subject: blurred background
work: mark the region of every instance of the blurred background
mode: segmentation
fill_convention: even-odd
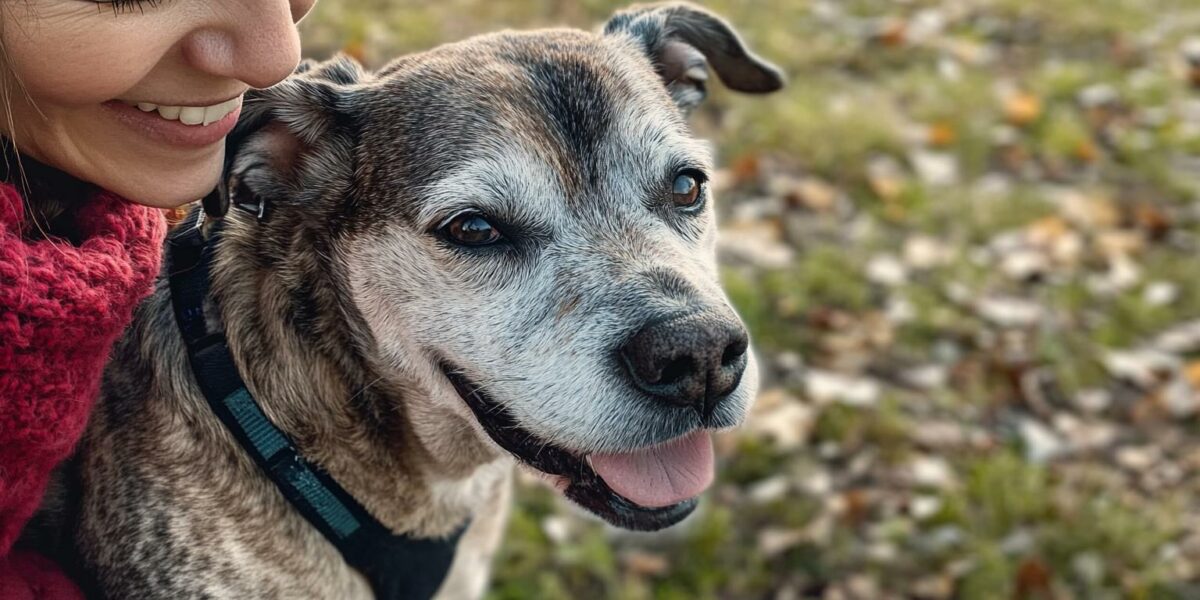
[[[579,599],[1200,598],[1200,71],[1200,0],[724,0],[703,2],[732,21],[758,52],[786,69],[792,85],[772,98],[738,97],[719,90],[693,121],[720,149],[721,256],[727,288],[752,330],[765,373],[762,393],[747,426],[719,439],[720,479],[685,526],[654,536],[617,532],[569,508],[548,489],[524,480],[494,577],[491,599]],[[624,2],[609,0],[324,0],[303,26],[307,55],[321,59],[342,50],[375,67],[398,55],[488,31],[564,24],[592,30]]]

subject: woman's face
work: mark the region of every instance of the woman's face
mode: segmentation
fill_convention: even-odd
[[[300,51],[296,24],[317,0],[127,0],[99,2],[90,0],[0,0],[0,39],[6,54],[0,64],[7,76],[7,99],[0,98],[0,129],[27,155],[137,202],[160,207],[176,206],[202,197],[216,186],[225,154],[223,140],[238,119],[242,94],[250,87],[267,87],[285,78],[297,65]]]

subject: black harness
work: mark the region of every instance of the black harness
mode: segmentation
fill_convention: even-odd
[[[211,332],[205,319],[219,324],[219,314],[205,314],[204,305],[209,293],[209,271],[222,221],[214,222],[207,240],[200,230],[202,209],[195,209],[169,237],[167,248],[169,282],[175,315],[186,345],[193,373],[212,410],[289,502],[302,515],[338,549],[346,562],[366,576],[379,600],[426,600],[434,596],[449,570],[465,525],[447,539],[423,539],[393,534],[324,471],[304,458],[288,435],[272,424],[248,391],[232,357],[221,325]]]

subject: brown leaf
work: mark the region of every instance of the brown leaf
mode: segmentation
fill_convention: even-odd
[[[1184,377],[1194,389],[1200,389],[1200,361],[1195,361],[1188,364],[1184,369]]]
[[[808,532],[801,530],[772,529],[761,531],[758,535],[757,547],[760,554],[767,558],[777,556],[805,542],[808,537]]]
[[[889,157],[882,157],[870,161],[866,167],[866,174],[869,186],[874,193],[882,200],[889,203],[899,199],[907,184],[906,177],[900,165],[893,159]]]
[[[1099,149],[1093,141],[1089,140],[1081,140],[1076,146],[1073,152],[1074,156],[1079,160],[1086,163],[1094,163],[1099,157]]]
[[[785,198],[789,205],[795,208],[799,208],[822,213],[828,212],[835,208],[838,196],[837,189],[822,180],[810,177],[801,181],[791,188]]]
[[[644,576],[660,576],[666,573],[670,570],[670,563],[667,557],[662,555],[638,550],[633,550],[623,556],[622,561],[625,567],[633,574]]]
[[[811,309],[806,315],[806,320],[809,327],[826,331],[834,331],[849,327],[852,325],[856,317],[848,313],[829,306],[818,306]]]
[[[1028,92],[1019,92],[1011,95],[1004,101],[1004,110],[1005,116],[1009,123],[1018,126],[1026,126],[1037,120],[1042,115],[1043,106],[1040,98]]]
[[[881,199],[885,201],[893,201],[897,199],[903,191],[904,187],[904,179],[888,175],[879,175],[870,177],[869,184],[873,192]]]
[[[1087,122],[1090,127],[1095,130],[1103,129],[1111,123],[1117,115],[1109,106],[1097,106],[1088,108],[1084,111],[1084,115]]]
[[[758,156],[753,154],[746,154],[737,158],[732,164],[730,169],[735,185],[757,181],[761,172],[761,165]]]
[[[843,520],[847,523],[854,526],[861,525],[867,520],[870,515],[871,505],[869,494],[864,490],[860,489],[848,490],[843,496],[844,506],[844,511],[842,515]]]
[[[1145,250],[1146,243],[1144,234],[1138,231],[1130,230],[1123,230],[1119,231],[1106,231],[1097,235],[1095,239],[1096,248],[1106,257],[1111,259],[1116,257],[1136,255]]]
[[[1128,68],[1134,67],[1141,58],[1139,50],[1140,45],[1136,41],[1130,40],[1127,35],[1116,34],[1110,42],[1109,51],[1110,60],[1114,63],[1123,67]]]
[[[1129,418],[1133,423],[1142,425],[1154,423],[1164,420],[1166,416],[1166,412],[1161,391],[1157,390],[1149,393],[1143,396],[1133,403],[1129,410]]]
[[[1135,226],[1145,231],[1148,237],[1154,240],[1162,240],[1170,230],[1172,226],[1171,220],[1168,214],[1160,208],[1150,202],[1141,202],[1134,207],[1132,216]]]
[[[1060,210],[1067,219],[1083,227],[1098,230],[1114,229],[1121,225],[1122,217],[1120,207],[1110,198],[1105,196],[1073,191],[1064,195],[1060,205]]]
[[[927,142],[930,146],[937,147],[945,147],[954,143],[958,139],[957,131],[953,125],[943,122],[933,124],[928,128],[927,135]]]
[[[1026,560],[1018,567],[1015,584],[1014,597],[1019,599],[1036,598],[1051,598],[1052,573],[1048,565],[1036,558],[1031,558]]]
[[[883,46],[894,48],[903,46],[907,43],[908,33],[908,25],[906,21],[898,18],[892,18],[884,22],[876,33],[876,40],[880,42]]]
[[[1052,215],[1037,220],[1028,225],[1026,232],[1030,243],[1043,248],[1053,246],[1071,232],[1071,228],[1065,219],[1056,215]]]
[[[360,63],[365,62],[365,47],[363,43],[359,41],[350,41],[342,49],[342,53],[346,54]]]

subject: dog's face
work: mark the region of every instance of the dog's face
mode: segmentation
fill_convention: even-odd
[[[252,195],[270,204],[268,219],[299,211],[328,229],[331,253],[351,308],[370,334],[361,351],[382,376],[418,382],[425,395],[404,401],[445,407],[466,416],[476,427],[460,434],[495,443],[527,465],[557,478],[569,497],[613,523],[635,529],[658,529],[686,517],[713,476],[710,431],[738,425],[754,397],[758,379],[746,332],[717,282],[710,149],[691,136],[685,115],[703,99],[709,65],[729,86],[746,92],[772,92],[782,84],[774,69],[748,53],[726,23],[696,8],[677,5],[634,9],[615,16],[601,35],[570,31],[496,34],[400,59],[376,75],[365,74],[347,59],[301,68],[306,72],[252,99],[230,172],[230,195],[235,202]]]

